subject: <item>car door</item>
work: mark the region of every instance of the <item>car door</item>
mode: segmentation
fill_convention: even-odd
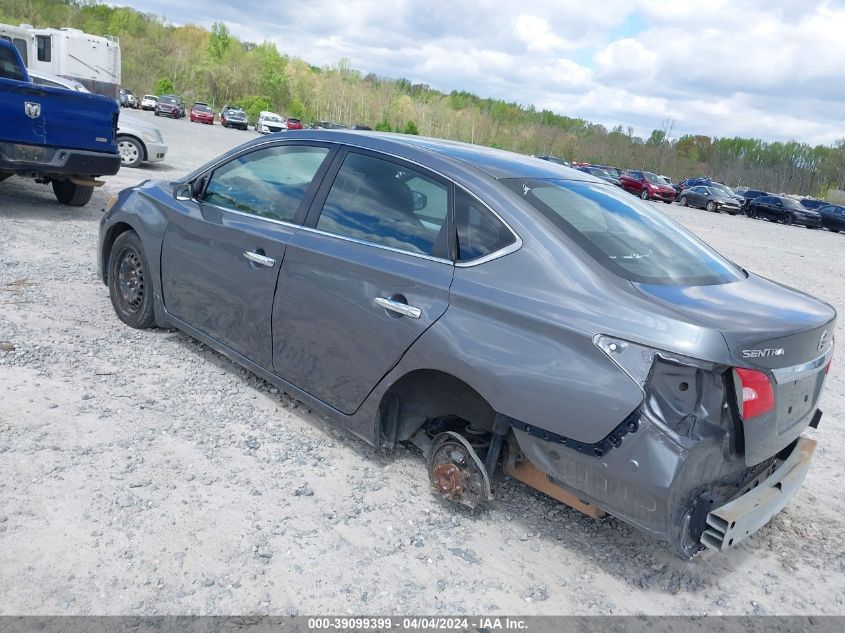
[[[700,186],[693,186],[686,191],[688,205],[698,208],[702,207],[705,203],[704,188]]]
[[[196,193],[193,199],[177,202],[180,206],[168,222],[162,243],[161,276],[164,305],[169,314],[268,370],[272,369],[271,322],[274,291],[288,242],[307,213],[307,204],[315,193],[333,150],[327,145],[287,142],[249,149],[229,159],[195,181]]]
[[[454,269],[451,230],[451,185],[447,180],[418,166],[363,150],[348,150],[336,159],[333,172],[320,189],[306,223],[290,240],[278,283],[273,312],[273,366],[277,375],[347,415],[353,413],[417,338],[446,311]]]

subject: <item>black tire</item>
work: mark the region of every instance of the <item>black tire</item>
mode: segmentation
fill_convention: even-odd
[[[672,205],[671,204],[674,202],[671,200],[663,200],[664,203]]]
[[[787,226],[791,226],[794,222],[794,218],[792,214],[791,213],[787,213],[782,219],[782,223]]]
[[[716,212],[719,210],[718,209],[714,202],[711,200],[706,203],[706,210],[709,212]]]
[[[52,185],[54,193],[59,202],[68,206],[81,207],[86,205],[92,198],[94,187],[90,186],[77,185],[68,180],[53,180]]]
[[[123,167],[134,168],[139,167],[143,161],[145,156],[144,146],[139,141],[129,136],[119,135],[117,137],[118,152],[121,159],[121,164]]]
[[[108,285],[111,302],[117,315],[126,325],[138,329],[146,329],[155,326],[152,286],[149,269],[140,238],[134,231],[126,231],[118,236],[112,246],[109,257],[107,270],[108,274]]]
[[[639,195],[639,197],[643,200],[648,200],[649,198],[647,189],[642,189]]]
[[[688,200],[686,196],[684,195],[685,196],[681,196],[679,201],[682,206],[687,207],[688,205]]]

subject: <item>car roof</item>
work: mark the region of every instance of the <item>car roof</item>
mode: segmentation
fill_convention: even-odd
[[[513,152],[455,141],[410,135],[383,132],[327,130],[314,130],[311,134],[330,140],[360,145],[362,141],[372,145],[372,149],[386,151],[393,149],[414,150],[433,153],[468,164],[496,179],[513,178],[563,179],[588,181],[601,180],[584,172],[552,162]]]

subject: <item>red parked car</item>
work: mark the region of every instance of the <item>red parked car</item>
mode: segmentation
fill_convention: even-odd
[[[676,190],[657,175],[651,172],[630,170],[623,173],[620,177],[620,181],[622,188],[629,192],[639,196],[642,200],[661,200],[669,205],[676,200]]]
[[[301,120],[296,118],[288,117],[285,122],[288,130],[302,130],[303,126]]]
[[[193,104],[190,114],[190,122],[198,122],[213,125],[214,117],[212,109],[207,103],[198,102]]]

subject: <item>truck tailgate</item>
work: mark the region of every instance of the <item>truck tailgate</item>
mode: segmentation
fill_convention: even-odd
[[[14,81],[2,81],[0,85],[0,118],[3,122],[2,142],[109,153],[116,153],[115,133],[119,109],[116,102],[103,96]]]

